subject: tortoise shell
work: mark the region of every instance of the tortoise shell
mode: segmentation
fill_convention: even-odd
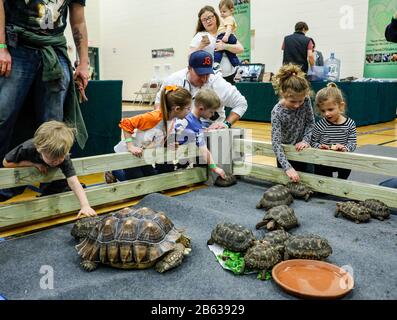
[[[294,197],[299,198],[303,198],[306,202],[314,192],[307,186],[301,183],[299,183],[289,182],[286,186],[292,195]]]
[[[207,243],[209,245],[216,243],[220,245],[229,250],[236,252],[242,252],[247,250],[252,244],[255,239],[252,231],[240,225],[236,224],[224,223],[219,223],[213,230],[210,238]]]
[[[181,238],[182,234],[176,229],[170,219],[162,212],[156,212],[148,208],[133,209],[131,208],[126,208],[104,218],[97,218],[98,221],[85,238],[76,248],[80,256],[84,261],[99,262],[118,268],[127,269],[140,269],[152,267],[158,259],[175,248],[177,240]]]
[[[352,201],[349,201],[345,202],[340,202],[336,203],[336,208],[335,217],[338,217],[340,214],[346,218],[354,221],[357,223],[363,222],[367,222],[371,217],[370,212],[371,211],[366,208],[360,204]]]
[[[327,240],[317,235],[307,234],[309,235],[298,235],[292,236],[286,241],[285,246],[285,253],[284,258],[285,260],[292,259],[305,259],[322,260],[326,258],[332,254],[332,249]]]
[[[293,198],[290,192],[285,186],[281,185],[277,185],[268,189],[264,194],[262,198],[258,204],[256,205],[257,209],[263,208],[266,210],[268,210],[274,207],[282,205],[288,205],[292,203],[293,202]]]
[[[214,183],[216,186],[223,187],[228,187],[233,185],[237,183],[237,180],[235,176],[234,175],[226,174],[226,179],[222,179],[219,175],[217,178]]]
[[[266,226],[268,230],[273,230],[277,229],[288,230],[295,227],[299,226],[298,220],[294,212],[294,210],[286,205],[282,205],[270,209],[265,215],[262,221],[256,225],[256,230]]]
[[[271,269],[273,266],[282,261],[282,258],[278,251],[266,241],[255,241],[252,247],[249,248],[244,256],[245,268],[262,271],[263,276],[261,278],[265,277],[266,270]]]
[[[262,240],[267,242],[273,247],[281,254],[283,255],[284,253],[285,242],[288,240],[291,235],[287,232],[283,230],[277,230],[270,232],[265,235]]]
[[[371,217],[378,219],[382,221],[389,218],[390,216],[390,209],[386,204],[379,200],[375,199],[368,199],[360,203],[363,206],[369,210]]]

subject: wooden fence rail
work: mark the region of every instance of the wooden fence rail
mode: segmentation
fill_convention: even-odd
[[[397,158],[367,155],[355,153],[339,152],[315,149],[307,149],[298,153],[292,145],[283,146],[288,159],[298,161],[356,170],[371,173],[389,175],[396,175],[397,171]],[[389,188],[358,182],[304,173],[299,173],[302,181],[316,191],[356,200],[363,200],[371,198],[379,199],[387,204],[391,207],[397,208],[397,189]],[[239,161],[235,161],[233,165],[233,173],[237,175],[246,175],[263,180],[284,184],[290,181],[283,170],[270,166],[254,164],[249,162]],[[261,155],[275,157],[271,143],[240,139],[235,139],[233,144],[235,151],[242,152],[246,155]]]

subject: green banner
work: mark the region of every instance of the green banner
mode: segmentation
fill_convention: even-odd
[[[243,53],[238,55],[242,62],[251,62],[251,25],[250,4],[250,0],[235,0],[234,16],[238,26],[237,31],[237,38],[244,48],[245,49]]]
[[[369,8],[366,47],[366,51],[364,73],[364,77],[371,78],[397,78],[397,44],[388,42],[385,38],[385,28],[390,23],[393,16],[397,10],[397,1],[393,0],[369,0]]]

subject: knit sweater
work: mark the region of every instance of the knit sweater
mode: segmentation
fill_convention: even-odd
[[[310,144],[314,122],[314,115],[310,98],[307,96],[303,104],[300,108],[293,110],[286,107],[279,103],[274,107],[271,114],[272,132],[272,146],[279,162],[285,171],[292,167],[287,158],[283,149],[282,144],[290,144],[294,145],[300,142],[304,141]]]

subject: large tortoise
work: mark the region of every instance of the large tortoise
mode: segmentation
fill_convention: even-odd
[[[290,192],[285,186],[281,185],[277,185],[268,189],[264,194],[260,201],[257,205],[256,208],[258,209],[263,208],[266,210],[268,210],[274,207],[282,205],[288,205],[292,203],[293,202],[293,198]]]
[[[336,208],[335,217],[338,217],[340,214],[345,217],[353,221],[358,224],[358,223],[365,222],[369,221],[371,217],[370,212],[370,210],[369,210],[360,204],[352,201],[348,201],[346,202],[337,202],[336,204]]]
[[[237,224],[225,223],[219,223],[213,230],[211,234],[211,238],[207,242],[208,246],[216,243],[220,245],[229,250],[236,252],[243,252],[247,250],[252,244],[255,238],[251,230],[242,226]]]
[[[290,182],[286,184],[286,186],[292,195],[294,197],[298,198],[302,198],[307,202],[311,195],[314,194],[313,189],[312,191],[309,187],[302,183],[298,183]]]
[[[360,203],[363,206],[368,209],[370,214],[372,218],[378,219],[382,221],[389,218],[390,216],[390,209],[386,204],[379,200],[375,199],[368,199]]]
[[[84,270],[89,271],[95,270],[99,263],[122,269],[145,269],[154,266],[156,271],[161,273],[180,265],[184,257],[190,250],[190,239],[174,227],[170,219],[162,212],[157,212],[148,208],[125,208],[109,216],[83,219],[76,223],[71,233],[77,238],[84,239],[76,248],[82,260],[81,265]]]
[[[270,232],[265,235],[262,240],[267,242],[273,247],[283,256],[284,254],[285,242],[289,239],[291,235],[287,232],[283,230],[276,230],[271,232]]]
[[[294,210],[286,205],[282,205],[269,209],[271,210],[267,211],[262,221],[261,221],[256,225],[256,229],[259,229],[265,227],[269,230],[278,230],[276,229],[287,230],[299,226],[298,220],[294,212]]]
[[[260,271],[260,279],[265,281],[266,277],[266,271],[272,268],[272,267],[283,260],[280,254],[269,242],[265,241],[254,241],[252,246],[248,249],[244,257],[244,269],[246,268]]]
[[[332,253],[332,249],[327,240],[317,235],[307,234],[309,235],[294,235],[289,238],[285,243],[285,247],[284,260],[293,259],[301,259],[322,260],[326,259]]]

